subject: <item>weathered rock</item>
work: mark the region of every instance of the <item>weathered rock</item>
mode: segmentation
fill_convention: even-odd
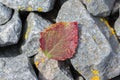
[[[104,17],[109,15],[114,5],[115,0],[82,0],[85,5],[86,5],[87,9],[89,12],[90,13],[95,16],[103,16]]]
[[[120,65],[119,67],[120,63],[120,44],[117,38],[114,30],[109,24],[107,20],[100,18],[100,21],[96,19],[95,20],[97,25],[99,25],[99,27],[102,32],[105,36],[107,40],[108,40],[110,45],[111,45],[111,47],[115,53],[118,53],[116,54],[110,54],[112,55],[108,56],[108,60],[106,57],[106,62],[105,63],[101,62],[101,65],[98,66],[105,67],[103,66],[107,64],[107,68],[106,69],[105,74],[108,74],[106,76],[110,79],[115,77],[119,75],[120,73]],[[103,23],[104,24],[101,23],[102,21]]]
[[[118,11],[120,7],[120,0],[116,0],[115,4],[113,8],[112,13],[114,13]]]
[[[119,38],[120,40],[120,16],[119,16],[115,23],[114,27],[117,35]],[[120,10],[118,11],[120,12]],[[119,13],[119,14],[120,14],[120,13]]]
[[[59,12],[56,20],[57,22],[64,21],[68,22],[71,21],[77,21],[79,24],[79,30],[80,28],[79,35],[79,43],[78,48],[76,54],[71,60],[71,62],[76,70],[86,78],[86,80],[95,80],[93,79],[100,80],[105,80],[110,79],[114,77],[119,75],[120,71],[119,65],[120,63],[119,57],[119,53],[116,54],[115,52],[119,52],[120,49],[118,49],[119,47],[115,50],[112,49],[114,49],[111,45],[116,47],[116,45],[114,45],[111,43],[109,42],[116,41],[115,43],[117,43],[118,42],[114,35],[111,37],[110,31],[106,25],[105,23],[101,22],[99,18],[95,21],[94,17],[90,16],[88,12],[86,10],[82,4],[79,0],[73,0],[75,1],[70,0],[65,3],[64,3]],[[102,28],[106,28],[107,31],[103,30]],[[100,28],[101,26],[103,27],[101,28]],[[98,19],[98,23],[97,21]]]
[[[33,11],[46,12],[50,11],[53,7],[54,5],[55,0],[21,0],[23,1],[17,0],[11,0],[13,1],[9,0],[0,0],[0,2],[6,5],[11,8],[24,11]]]
[[[0,47],[6,46],[10,45],[15,44],[18,42],[20,36],[22,25],[21,21],[19,17],[19,13],[16,11],[15,11],[10,21],[3,25],[0,25]]]
[[[14,47],[13,48],[9,48],[9,49],[1,51],[0,54],[0,80],[38,80],[32,67],[30,63],[28,58],[23,54],[22,55],[18,55],[20,53],[17,51],[18,49]],[[17,54],[18,56],[13,56],[13,54]],[[5,56],[1,56],[1,54],[3,55]],[[11,56],[8,56],[9,54]],[[7,53],[8,55],[6,55]],[[14,53],[15,52],[17,53]]]
[[[71,68],[63,62],[59,62],[55,60],[49,59],[45,56],[43,55],[45,54],[40,51],[38,55],[36,55],[35,60],[36,61],[34,61],[37,67],[40,72],[39,76],[40,80],[73,80],[71,73],[69,69]]]
[[[12,46],[14,45],[10,46],[8,46],[3,48],[2,46],[0,49],[0,80],[37,80],[37,78],[33,69],[30,63],[28,58],[23,54],[21,55],[19,51],[17,50],[19,50],[17,46],[17,45]]]
[[[34,13],[30,13],[27,19],[25,27],[27,29],[23,32],[25,32],[24,38],[24,42],[21,48],[22,53],[26,54],[28,56],[33,56],[33,55],[38,53],[38,50],[40,46],[39,40],[40,38],[40,32],[44,30],[46,28],[52,23],[50,22],[49,21],[44,19],[38,15]]]
[[[120,45],[117,37],[116,36],[115,30],[114,30],[112,26],[110,26],[108,21],[104,18],[97,18],[93,17],[93,18],[95,22],[98,26],[101,31],[109,42],[109,44],[110,44],[112,48],[115,53],[119,53],[120,51]]]
[[[85,80],[81,77],[79,77],[78,80]]]
[[[0,25],[1,25],[7,22],[7,20],[8,22],[11,17],[12,15],[12,9],[11,9],[7,7],[1,3],[0,4]]]

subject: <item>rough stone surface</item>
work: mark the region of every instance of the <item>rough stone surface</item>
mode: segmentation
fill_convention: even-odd
[[[5,23],[11,18],[12,14],[12,9],[11,9],[7,7],[1,3],[0,4],[0,25],[4,24]]]
[[[26,23],[27,24],[23,27],[26,28],[24,32],[25,32],[24,39],[24,41],[21,48],[22,53],[26,54],[28,56],[34,56],[32,55],[37,54],[40,47],[39,38],[40,40],[40,32],[44,30],[46,28],[52,23],[50,22],[49,21],[44,19],[38,15],[34,13],[30,13],[27,19]]]
[[[104,17],[109,15],[114,5],[115,0],[82,0],[85,5],[86,5],[87,9],[92,15],[97,16],[104,16]]]
[[[79,77],[78,80],[85,80],[81,77]]]
[[[114,26],[117,36],[119,37],[120,40],[120,15],[116,21]],[[120,11],[119,11],[120,12]],[[120,14],[120,13],[119,14]]]
[[[21,21],[19,17],[19,13],[16,11],[15,11],[10,21],[9,21],[5,24],[4,25],[0,25],[0,47],[6,46],[10,45],[15,44],[18,42],[20,36],[22,25]]]
[[[68,66],[63,62],[59,62],[55,60],[49,59],[45,56],[44,57],[44,53],[40,52],[38,53],[40,54],[36,55],[35,59],[35,63],[38,65],[36,65],[38,69],[40,72],[39,76],[40,80],[73,80],[72,76],[69,69],[70,69],[69,66]]]
[[[119,52],[120,49],[113,50],[113,47],[110,46],[114,44],[110,44],[110,40],[111,42],[118,39],[115,39],[115,37],[111,37],[110,34],[111,33],[109,29],[106,29],[109,31],[103,32],[106,31],[99,28],[102,26],[107,27],[107,25],[103,24],[104,23],[99,20],[101,19],[97,19],[100,21],[98,22],[95,21],[93,17],[89,15],[89,14],[86,10],[82,4],[79,0],[73,0],[75,1],[69,0],[62,6],[60,11],[59,12],[56,20],[57,22],[64,21],[77,21],[79,24],[79,30],[80,28],[79,35],[80,35],[79,40],[79,44],[76,55],[71,59],[71,62],[76,70],[85,77],[86,80],[95,80],[93,79],[101,80],[105,80],[110,79],[114,77],[119,75],[120,71],[120,67],[119,66],[120,62],[119,57],[120,54],[119,53],[115,54],[117,53],[115,52]],[[77,10],[76,8],[77,6]],[[99,26],[98,24],[99,23]]]
[[[0,49],[0,80],[38,80],[29,61],[29,59],[23,54],[17,55],[19,54],[18,49],[14,46],[15,47],[11,46],[13,47],[9,47],[3,50]]]
[[[0,80],[120,80],[120,25],[120,0],[0,0],[0,12],[1,10],[0,17]],[[58,22],[73,22],[78,21],[79,31],[79,42],[78,46],[76,50],[76,54],[70,59],[63,61],[58,61],[49,59],[45,56],[41,50],[39,41],[40,37],[40,32],[47,28],[50,24]],[[119,11],[119,17],[117,16]]]
[[[110,44],[112,48],[115,53],[119,53],[120,49],[120,45],[117,37],[116,36],[115,30],[114,30],[112,26],[109,25],[108,21],[104,18],[97,18],[93,17],[93,18],[95,22],[98,26],[101,31],[109,42],[109,44]]]
[[[115,4],[113,8],[112,13],[114,13],[118,11],[120,7],[120,0],[116,0]]]
[[[0,2],[6,5],[11,8],[15,9],[19,10],[17,9],[24,11],[33,11],[46,12],[50,11],[53,7],[54,5],[55,0],[21,0],[23,1],[19,0],[11,0],[13,1],[9,0],[0,0]]]

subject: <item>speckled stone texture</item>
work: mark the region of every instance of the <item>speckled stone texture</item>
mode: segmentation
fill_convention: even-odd
[[[17,46],[12,46],[8,47],[4,48],[5,49],[0,48],[0,80],[38,80],[31,64],[29,61],[29,60],[24,54],[20,54],[18,50]]]
[[[39,40],[40,38],[40,32],[44,30],[46,28],[52,23],[50,22],[49,21],[44,19],[37,14],[33,13],[30,13],[28,17],[27,18],[26,25],[24,27],[24,41],[21,47],[21,51],[22,53],[27,55],[28,56],[34,56],[32,55],[37,54],[40,46]]]
[[[120,80],[120,9],[120,0],[0,0],[0,80]],[[75,53],[72,58],[68,59],[64,61],[58,61],[53,59],[49,59],[45,56],[40,47],[41,43],[39,42],[41,35],[39,34],[52,24],[56,23],[58,22],[77,22],[79,31],[78,35],[79,39],[78,45]]]
[[[0,4],[0,25],[4,24],[9,21],[12,16],[12,9],[11,9],[7,7],[1,3]]]
[[[104,17],[110,15],[110,13],[114,5],[115,0],[81,0],[85,5],[87,8],[87,9],[89,12],[90,13],[95,16],[103,16]]]
[[[35,74],[36,73],[32,73],[34,72],[31,65],[30,65],[28,60],[26,56],[25,58],[24,55],[20,55],[22,56],[18,56],[14,58],[13,57],[11,58],[0,58],[0,79],[3,80],[38,80]]]
[[[120,6],[120,0],[116,0],[115,4],[113,8],[112,13],[113,14],[119,10]]]
[[[22,25],[21,21],[19,17],[19,13],[16,11],[15,11],[12,17],[6,24],[2,25],[0,25],[0,47],[11,45],[16,44],[19,40],[21,31]]]
[[[56,20],[57,22],[64,21],[77,21],[79,24],[79,30],[80,28],[79,35],[79,45],[76,54],[71,60],[71,62],[76,70],[85,77],[86,80],[90,80],[92,79],[94,80],[96,78],[101,80],[105,80],[110,79],[114,77],[119,75],[120,71],[119,65],[120,63],[119,57],[119,53],[115,53],[120,51],[119,47],[118,45],[116,50],[113,50],[113,47],[111,47],[112,43],[111,45],[110,40],[113,40],[113,41],[116,40],[115,37],[112,37],[112,39],[111,38],[110,34],[111,32],[107,34],[104,34],[102,29],[99,28],[102,26],[106,27],[109,26],[102,22],[102,19],[98,19],[98,22],[96,22],[94,18],[91,16],[90,15],[84,7],[82,3],[78,0],[73,0],[75,1],[69,0],[62,6],[60,11],[59,12]],[[110,30],[108,29],[107,29],[108,31]],[[118,42],[117,40],[116,44]]]
[[[115,23],[114,27],[117,35],[120,40],[120,8],[119,10],[119,16]]]
[[[39,64],[36,64],[37,67],[40,72],[39,76],[40,80],[74,80],[72,74],[71,76],[70,67],[68,65],[63,62],[59,62],[55,60],[49,59],[44,55],[44,52],[43,54],[40,50],[39,52],[40,53],[36,55],[35,58],[34,62]]]
[[[0,2],[11,8],[24,11],[33,11],[46,12],[50,11],[53,7],[55,2],[55,0],[0,0]]]

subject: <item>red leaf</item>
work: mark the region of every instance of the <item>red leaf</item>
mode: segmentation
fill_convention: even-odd
[[[75,52],[76,46],[77,48],[78,40],[78,26],[77,22],[61,22],[54,24],[49,27],[49,28],[39,34],[41,34],[40,42],[41,44],[40,46],[45,55],[49,58],[59,60],[65,60],[72,57]]]

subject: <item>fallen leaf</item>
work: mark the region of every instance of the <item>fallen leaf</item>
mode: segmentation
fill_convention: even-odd
[[[77,22],[58,22],[60,23],[53,24],[48,28],[44,30],[44,31],[39,34],[41,35],[40,42],[40,47],[43,52],[48,58],[58,60],[65,60],[72,57],[75,53],[76,48],[78,43],[78,26]]]

